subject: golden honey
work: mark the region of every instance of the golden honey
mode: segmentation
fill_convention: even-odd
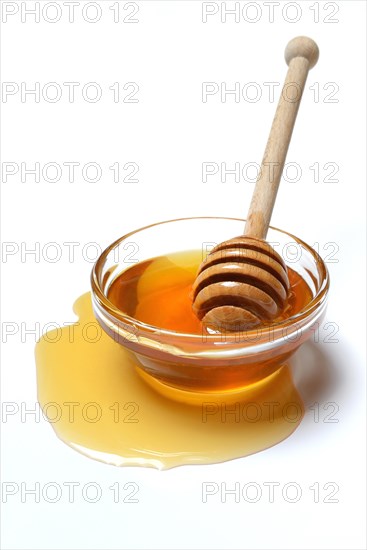
[[[200,392],[200,400],[192,404],[190,390],[182,403],[169,398],[171,389],[163,384],[153,389],[159,382],[152,380],[147,384],[147,375],[142,372],[132,354],[105,333],[95,319],[91,304],[91,296],[87,292],[76,301],[74,309],[79,318],[73,327],[65,327],[57,338],[51,330],[36,345],[38,397],[42,407],[55,402],[63,413],[54,421],[50,420],[58,437],[73,448],[93,458],[117,465],[144,465],[162,469],[185,464],[209,464],[245,456],[270,447],[288,437],[301,422],[304,410],[302,401],[293,383],[288,364],[282,365],[270,376],[249,385],[239,393],[233,392],[230,400],[224,392]],[[191,289],[201,258],[201,251],[191,251],[153,259],[127,269],[114,280],[108,292],[108,299],[123,312],[148,324],[174,331],[202,335],[202,326],[191,310]],[[296,272],[289,270],[291,294],[285,316],[290,316],[303,308],[311,299],[311,293],[307,285]]]
[[[108,299],[123,312],[143,322],[161,328],[184,333],[203,334],[203,326],[192,310],[192,286],[196,276],[202,255],[201,251],[190,251],[172,254],[168,257],[160,257],[140,263],[133,267],[128,269],[115,279],[108,292]],[[289,299],[285,309],[273,322],[278,322],[294,315],[306,306],[312,299],[311,291],[303,279],[293,270],[288,267],[288,273],[290,285]]]

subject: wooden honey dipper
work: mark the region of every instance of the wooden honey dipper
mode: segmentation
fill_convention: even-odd
[[[289,67],[272,125],[262,162],[260,174],[255,187],[245,226],[244,235],[225,241],[214,248],[200,267],[193,288],[193,310],[206,326],[225,331],[249,330],[263,323],[269,323],[279,315],[286,305],[290,288],[286,265],[280,255],[265,241],[291,137],[308,72],[317,62],[319,54],[318,45],[309,37],[296,37],[287,44],[285,51],[285,59]]]

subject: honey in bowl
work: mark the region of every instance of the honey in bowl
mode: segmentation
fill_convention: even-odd
[[[144,323],[172,331],[201,335],[205,334],[205,330],[211,328],[201,322],[194,313],[192,307],[192,288],[202,256],[202,250],[172,253],[168,256],[148,260],[126,270],[114,280],[108,292],[108,299],[120,310]],[[306,282],[292,269],[288,267],[288,275],[290,283],[290,291],[287,306],[274,321],[275,323],[293,316],[304,308],[312,300],[312,294]]]
[[[109,301],[122,312],[145,324],[174,332],[195,335],[199,341],[196,345],[205,344],[207,335],[214,332],[217,342],[223,343],[228,335],[214,331],[212,327],[200,321],[194,313],[192,306],[192,289],[198,269],[202,259],[202,250],[175,253],[143,262],[124,271],[112,282],[107,295]],[[279,362],[265,361],[260,365],[255,353],[250,365],[246,365],[246,360],[238,359],[235,365],[234,359],[225,359],[223,364],[216,368],[210,369],[206,360],[197,359],[194,365],[181,363],[184,359],[179,355],[173,359],[161,357],[159,348],[152,360],[139,354],[140,361],[145,369],[139,372],[143,375],[152,368],[153,377],[145,376],[146,381],[165,394],[173,387],[190,393],[171,392],[169,396],[191,402],[203,400],[202,391],[227,391],[245,388],[251,383],[259,381],[279,368]],[[312,299],[312,293],[302,277],[289,268],[289,276],[291,288],[287,307],[275,322],[282,321],[301,311]],[[255,332],[255,340],[258,335],[266,340],[269,329],[271,335],[271,327],[265,326]],[[238,332],[234,338],[239,341],[248,337],[247,333]],[[156,379],[166,385],[162,386]]]
[[[295,350],[302,342],[303,333],[296,343],[283,342],[274,349],[272,341],[258,354],[258,342],[227,341],[216,335],[203,336],[201,324],[191,312],[190,288],[202,257],[201,250],[151,256],[144,243],[153,243],[161,249],[171,244],[155,238],[162,227],[167,235],[165,224],[158,224],[121,239],[106,251],[96,269],[100,285],[104,286],[105,296],[102,301],[94,285],[92,296],[85,294],[76,301],[75,310],[79,318],[75,326],[46,334],[37,345],[36,352],[39,400],[42,407],[55,402],[62,413],[50,421],[59,438],[77,450],[93,458],[117,465],[144,465],[162,469],[185,464],[209,464],[245,456],[269,447],[288,437],[300,423],[304,412],[303,402],[293,382],[288,361],[290,347]],[[299,265],[289,271],[292,284],[293,297],[289,304],[290,326],[307,321],[307,332],[311,314],[316,322],[325,308],[319,306],[321,292],[325,287],[324,281],[317,282],[317,271],[311,271],[310,257],[306,253],[306,270],[301,275]],[[110,252],[120,246],[123,250],[132,237],[138,245],[141,256],[136,264],[127,268],[119,258],[110,263]],[[171,232],[183,233],[181,225],[212,224],[207,220],[179,220],[172,223]],[[274,343],[280,342],[276,329],[273,335]],[[265,353],[272,359],[262,362]],[[224,224],[233,225],[234,221],[224,220]],[[312,306],[316,296],[317,308]],[[305,281],[310,271],[313,276]],[[314,280],[319,287],[313,288]]]

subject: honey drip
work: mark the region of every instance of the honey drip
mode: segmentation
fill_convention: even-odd
[[[303,402],[293,382],[289,365],[283,365],[273,375],[248,387],[241,397],[229,403],[224,394],[210,394],[199,404],[177,402],[162,395],[150,387],[140,375],[132,357],[100,328],[93,314],[90,293],[82,295],[75,303],[74,310],[79,319],[75,324],[61,330],[47,332],[36,345],[38,396],[42,408],[50,410],[49,403],[56,403],[59,414],[50,421],[58,437],[73,448],[92,458],[116,465],[140,465],[164,469],[186,464],[210,464],[246,456],[272,446],[287,438],[301,422],[304,412]],[[202,256],[198,253],[191,252],[152,260],[126,270],[111,286],[109,297],[125,312],[136,315],[140,320],[173,330],[202,333],[200,323],[191,312],[190,289]],[[292,271],[290,277],[294,297],[290,302],[289,309],[296,312],[309,297],[308,286]]]

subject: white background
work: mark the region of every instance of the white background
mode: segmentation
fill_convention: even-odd
[[[2,420],[2,481],[19,484],[80,482],[74,503],[69,503],[66,488],[59,503],[35,502],[31,495],[22,504],[20,491],[2,505],[2,546],[7,549],[240,548],[345,549],[364,548],[364,427],[365,423],[364,300],[365,79],[365,2],[279,2],[271,22],[267,2],[246,7],[237,24],[231,14],[221,23],[220,2],[211,6],[219,11],[203,22],[201,1],[138,1],[137,23],[122,22],[135,7],[120,1],[120,22],[114,23],[113,1],[100,1],[101,20],[90,24],[96,13],[92,5],[83,19],[84,0],[75,7],[75,23],[69,22],[69,8],[59,1],[60,22],[47,22],[59,15],[54,5],[41,15],[39,24],[21,11],[35,2],[1,2],[3,10],[20,10],[2,23],[2,81],[30,88],[40,82],[41,100],[19,93],[2,97],[3,131],[2,162],[13,162],[20,170],[2,183],[2,237],[5,244],[2,260],[3,351],[2,372],[2,400],[35,407],[36,393],[33,334],[25,334],[23,329],[73,321],[72,304],[87,289],[95,249],[87,243],[95,242],[102,248],[129,230],[160,220],[199,215],[245,217],[254,183],[230,177],[223,184],[218,173],[202,183],[202,163],[260,163],[279,92],[278,86],[272,103],[266,82],[282,82],[287,69],[282,55],[288,39],[305,33],[320,44],[320,61],[310,74],[287,159],[303,171],[298,182],[282,181],[271,224],[289,231],[317,247],[327,259],[332,281],[327,321],[338,325],[337,343],[322,342],[318,349],[333,376],[319,399],[320,422],[311,410],[295,434],[280,445],[253,456],[218,465],[181,467],[163,472],[140,468],[116,468],[84,458],[60,442],[46,422],[38,422],[29,414],[23,423],[19,413]],[[254,503],[228,496],[222,504],[220,492],[202,502],[202,482],[225,483],[227,488],[252,482],[262,487],[262,497]],[[81,163],[70,183],[66,167],[57,183],[26,174],[21,182],[21,165],[74,162]],[[245,90],[238,103],[229,95],[223,103],[218,92],[202,102],[202,82],[224,83],[229,90],[238,81]],[[139,503],[114,503],[111,484],[137,482]],[[138,163],[138,182],[113,182],[111,164]],[[119,81],[121,98],[126,97],[125,82],[138,83],[137,103],[114,102],[110,86]],[[94,505],[82,498],[80,487],[89,482],[100,484],[102,499]],[[84,180],[80,167],[89,162],[99,163],[103,173],[95,184]],[[91,81],[101,86],[102,96],[96,104],[83,99],[81,88]],[[45,84],[56,81],[63,91],[61,99],[53,103],[41,96]],[[298,502],[289,503],[281,490],[289,482],[297,483],[303,492]],[[324,502],[327,482],[339,486],[336,503]],[[329,402],[338,405],[337,423],[324,422]],[[337,164],[336,182],[324,181],[330,170],[325,163]],[[73,104],[64,82],[79,82]],[[58,243],[61,259],[51,262],[50,242]],[[264,482],[280,483],[272,503]],[[320,502],[316,503],[310,485],[320,483]],[[73,262],[65,242],[77,243]],[[311,168],[316,162],[320,166],[319,182]],[[23,251],[39,246],[39,257]],[[17,327],[15,335],[5,335],[10,326]],[[260,91],[257,101],[250,101]]]

